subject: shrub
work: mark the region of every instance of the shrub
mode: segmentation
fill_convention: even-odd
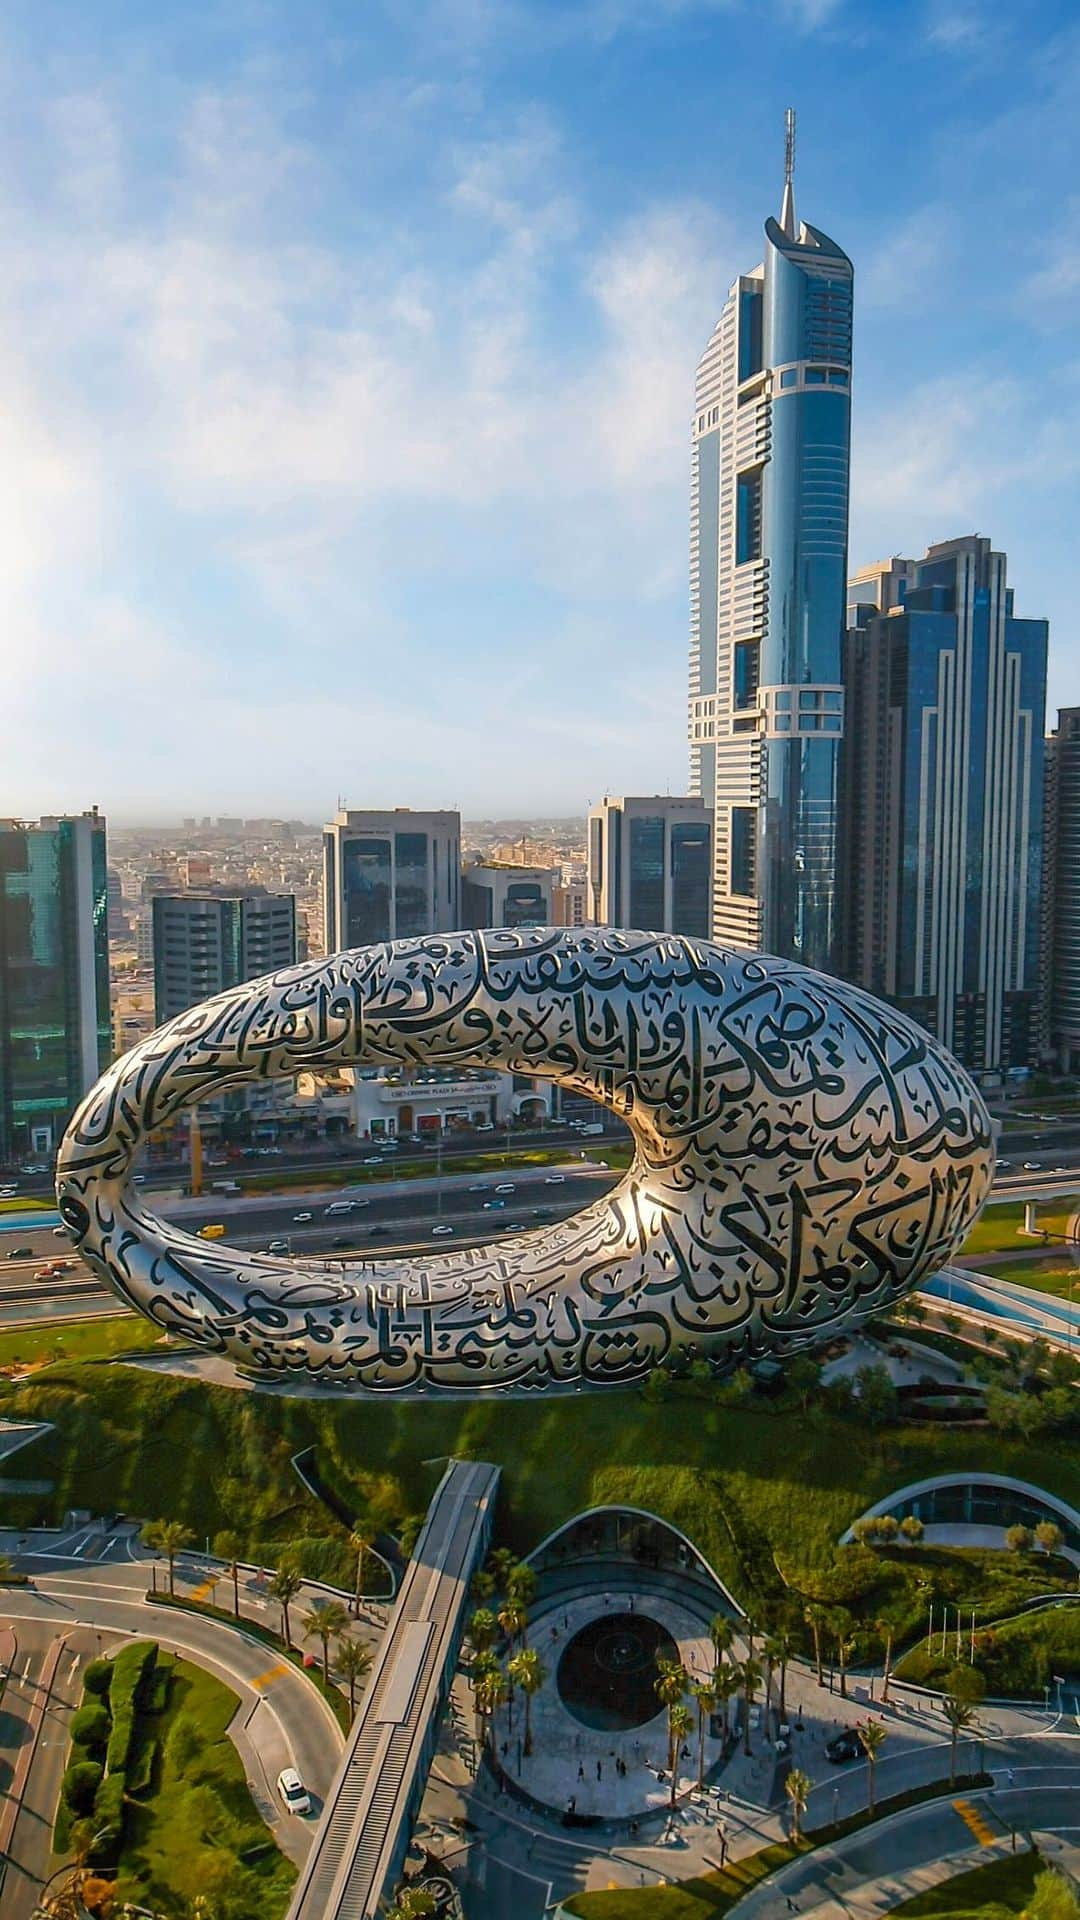
[[[106,1764],[108,1774],[123,1775],[128,1762],[135,1728],[135,1709],[151,1684],[158,1651],[157,1642],[137,1642],[125,1648],[115,1659],[110,1691],[110,1702],[112,1713],[112,1730],[108,1741]]]
[[[111,1774],[101,1780],[94,1799],[93,1812],[96,1840],[89,1857],[92,1863],[97,1865],[114,1864],[118,1856],[122,1837],[124,1802],[124,1780],[120,1774]]]
[[[72,1742],[85,1747],[104,1747],[109,1737],[111,1722],[107,1707],[97,1702],[91,1702],[82,1706],[73,1717],[70,1730]]]
[[[112,1673],[112,1661],[102,1658],[94,1658],[88,1664],[83,1675],[83,1683],[84,1691],[92,1695],[103,1695],[108,1692]]]
[[[143,1738],[139,1750],[129,1762],[126,1777],[127,1792],[133,1795],[144,1791],[151,1785],[158,1744],[156,1738],[151,1736]]]
[[[95,1797],[102,1779],[102,1766],[96,1761],[84,1759],[71,1761],[64,1774],[62,1784],[62,1793],[66,1804],[75,1814],[87,1814],[95,1805]]]

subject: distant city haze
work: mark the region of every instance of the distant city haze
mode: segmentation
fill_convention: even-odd
[[[224,11],[213,34],[192,9],[37,9],[13,0],[5,53],[10,99],[0,197],[5,294],[0,329],[4,758],[0,812],[27,817],[100,805],[113,825],[207,812],[326,821],[339,806],[578,815],[607,795],[690,791],[685,720],[693,379],[735,277],[761,258],[762,217],[779,207],[786,105],[798,107],[798,201],[852,260],[857,322],[851,386],[851,570],[975,531],[995,540],[1026,614],[1050,621],[1049,711],[1073,702],[1080,383],[1075,378],[1077,33],[1066,0],[965,7],[932,0],[896,11],[867,0],[772,0],[732,9],[712,1],[488,0]]]

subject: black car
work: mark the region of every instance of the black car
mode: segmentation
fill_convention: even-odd
[[[829,1741],[825,1749],[828,1760],[834,1764],[842,1764],[864,1756],[864,1748],[857,1732],[853,1729],[846,1729]]]
[[[336,1248],[344,1248],[350,1245],[350,1236],[344,1235],[338,1235],[333,1238],[332,1244]]]
[[[390,1229],[386,1226],[381,1224],[376,1224],[369,1229],[369,1235],[372,1237],[388,1237],[390,1233]]]
[[[24,1247],[16,1247],[8,1251],[7,1256],[9,1260],[28,1258],[34,1257],[32,1248],[23,1246]]]

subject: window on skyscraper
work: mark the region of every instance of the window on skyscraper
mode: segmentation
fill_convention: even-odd
[[[762,542],[761,508],[762,496],[762,478],[760,468],[738,474],[736,505],[736,564],[740,565],[760,559]]]
[[[733,688],[734,704],[737,709],[753,707],[756,703],[759,680],[759,666],[760,650],[759,641],[738,642],[734,648],[733,673]]]
[[[736,806],[731,809],[729,861],[729,886],[731,894],[751,897],[755,894],[756,863],[756,808]]]

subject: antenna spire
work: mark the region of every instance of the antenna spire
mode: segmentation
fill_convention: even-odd
[[[785,184],[779,225],[787,239],[796,240],[796,227],[793,182],[795,150],[796,115],[794,107],[787,107],[785,114]]]

